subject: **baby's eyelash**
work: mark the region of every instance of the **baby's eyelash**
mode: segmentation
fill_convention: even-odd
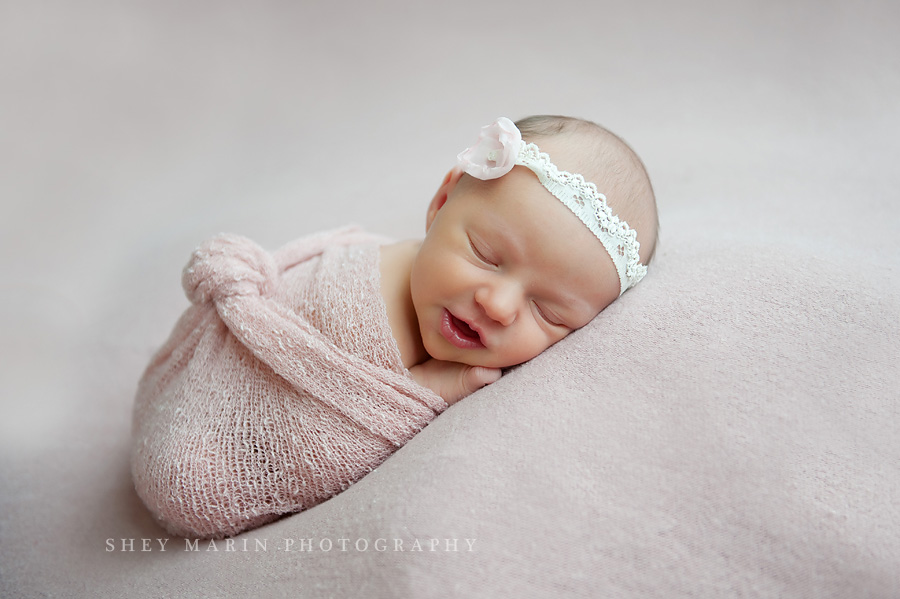
[[[469,238],[470,247],[477,258],[483,262],[492,266],[497,266],[494,262],[485,257],[472,240],[473,239]]]
[[[556,321],[551,317],[541,308],[540,304],[535,303],[535,306],[541,317],[545,321],[552,326],[559,327],[565,327],[566,325]]]

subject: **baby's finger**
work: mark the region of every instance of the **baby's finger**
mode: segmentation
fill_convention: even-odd
[[[501,369],[476,366],[468,369],[464,376],[464,386],[467,395],[487,385],[497,381],[501,376]]]

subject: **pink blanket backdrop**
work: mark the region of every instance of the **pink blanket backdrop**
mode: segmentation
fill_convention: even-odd
[[[895,2],[580,2],[285,2],[9,2],[0,7],[0,525],[0,597],[900,597],[900,242],[900,67],[900,6]],[[480,126],[502,115],[516,118],[539,112],[592,118],[623,136],[645,160],[658,196],[662,239],[647,278],[584,329],[442,414],[387,462],[333,500],[217,545],[189,545],[158,527],[135,495],[128,468],[132,402],[140,373],[188,303],[180,287],[180,271],[199,241],[222,230],[241,234],[272,250],[297,237],[351,223],[397,239],[422,235],[428,201],[459,151],[472,143]]]

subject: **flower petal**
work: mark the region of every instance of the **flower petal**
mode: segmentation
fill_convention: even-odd
[[[458,155],[458,162],[463,171],[472,176],[482,180],[488,180],[498,178],[509,172],[515,165],[520,150],[523,144],[521,134],[513,122],[505,117],[500,117],[492,124],[482,127],[477,143]]]

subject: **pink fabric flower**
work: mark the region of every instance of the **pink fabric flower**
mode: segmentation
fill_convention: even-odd
[[[506,174],[515,166],[518,155],[523,143],[521,133],[510,119],[501,116],[492,124],[482,127],[479,137],[478,142],[458,155],[458,163],[465,173],[482,180],[488,180],[498,178]]]

